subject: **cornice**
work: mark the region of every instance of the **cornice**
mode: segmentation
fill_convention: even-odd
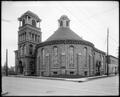
[[[93,46],[95,45],[90,42],[82,40],[52,40],[54,41],[49,41],[43,42],[37,45],[36,48],[37,48],[49,45],[62,44],[78,44],[87,45],[93,47],[95,47]]]
[[[33,27],[33,26],[29,24],[25,24],[24,26],[20,27],[19,28],[19,32],[23,30],[28,28],[36,31],[41,32],[41,28],[35,27]]]

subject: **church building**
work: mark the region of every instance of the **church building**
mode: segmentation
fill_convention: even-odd
[[[18,50],[15,51],[15,63],[16,73],[19,74],[26,75],[45,76],[89,76],[102,75],[106,73],[106,67],[105,52],[102,51],[96,48],[95,48],[94,44],[90,42],[83,39],[79,36],[73,31],[71,30],[70,25],[70,20],[67,15],[62,15],[58,21],[59,26],[58,28],[46,41],[42,42],[41,39],[42,34],[41,30],[40,25],[41,20],[37,15],[30,11],[26,11],[22,16],[18,18],[19,23],[18,40]]]

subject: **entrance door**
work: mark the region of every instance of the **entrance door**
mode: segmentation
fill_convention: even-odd
[[[22,74],[23,74],[23,68],[22,61],[19,61],[19,66],[18,70],[19,68],[19,73]]]
[[[96,65],[96,69],[97,69],[96,75],[100,75],[100,71],[101,63],[100,61],[97,61]]]
[[[30,74],[32,75],[36,72],[33,70],[35,70],[33,61],[31,61],[30,64],[30,72],[31,70]]]

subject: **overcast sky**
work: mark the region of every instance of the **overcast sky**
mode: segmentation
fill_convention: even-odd
[[[116,57],[118,56],[119,36],[119,3],[116,1],[30,1],[32,2],[24,1],[3,1],[2,4],[2,66],[4,65],[6,58],[6,47],[8,50],[8,60],[9,66],[14,66],[15,64],[15,57],[14,50],[18,50],[18,44],[17,46],[18,40],[18,31],[19,23],[17,19],[24,13],[29,10],[33,12],[38,15],[41,20],[42,20],[40,26],[41,26],[42,36],[42,41],[44,41],[50,36],[58,29],[58,20],[61,16],[62,15],[67,15],[70,20],[70,28],[81,37],[86,40],[92,42],[95,46],[97,48],[105,52],[107,51],[106,46],[107,48],[107,28],[109,28],[109,54],[110,54]]]

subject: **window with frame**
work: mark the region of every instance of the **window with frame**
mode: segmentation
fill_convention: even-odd
[[[23,45],[22,48],[22,55],[26,54],[25,53],[25,45]]]
[[[70,75],[73,75],[75,73],[72,71],[70,71]]]
[[[40,36],[38,34],[38,42],[40,42]]]
[[[57,66],[58,62],[58,49],[55,45],[55,47],[53,47],[53,62],[54,66]]]
[[[69,21],[66,21],[66,26],[69,26]]]
[[[63,26],[63,21],[60,21],[60,26]]]
[[[35,35],[35,41],[37,41],[37,35]]]
[[[84,55],[83,53],[85,60],[85,67],[87,67],[87,47],[84,47]]]
[[[28,21],[29,21],[31,17],[29,15],[28,17]]]
[[[89,55],[89,67],[91,64],[91,55]]]
[[[74,67],[74,48],[75,47],[71,46],[69,48],[69,63],[70,61],[69,65],[70,67]]]
[[[22,55],[22,46],[20,46],[20,55]]]
[[[29,46],[29,54],[32,55],[33,53],[33,45],[31,43]]]
[[[56,75],[57,73],[59,73],[55,71],[55,72],[52,73]]]
[[[26,39],[26,32],[24,33],[25,37],[25,41]]]
[[[42,59],[42,65],[45,65],[45,52],[44,47],[41,51]]]
[[[101,68],[103,68],[103,61],[104,63],[103,59],[104,61],[104,56],[102,54],[101,57]]]
[[[21,41],[21,35],[19,35],[19,41]]]
[[[32,34],[32,40],[34,40],[34,34]]]
[[[34,20],[32,20],[32,24],[35,28],[36,26],[36,21]]]
[[[26,25],[25,24],[25,19],[23,19],[22,22],[22,26]]]

